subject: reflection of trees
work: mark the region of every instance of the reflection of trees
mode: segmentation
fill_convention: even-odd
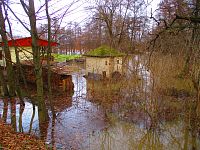
[[[100,81],[90,80],[88,78],[87,83],[87,95],[88,100],[101,104],[103,106],[108,107],[110,104],[112,107],[112,104],[118,102],[120,99],[120,93],[119,93],[123,83],[123,81],[120,82],[120,81],[117,82],[113,80]]]
[[[198,126],[199,122],[197,112],[198,114],[197,109],[197,104],[195,102],[193,103],[192,104],[190,100],[186,100],[184,104],[185,108],[184,119],[184,145],[183,149],[186,150],[186,149],[190,149],[190,148],[195,150],[196,148],[197,150],[199,145],[197,145],[198,135],[197,137],[198,133]]]
[[[109,118],[108,115],[113,112],[115,106],[113,105],[117,105],[122,99],[120,91],[121,87],[122,89],[123,80],[119,81],[115,82],[117,81],[111,79],[103,81],[97,81],[88,79],[87,82],[87,99],[92,102],[98,104],[105,114],[104,117],[104,118],[107,122]]]
[[[5,99],[7,98],[3,99],[4,106],[3,111],[3,119],[5,123],[7,121],[7,117],[8,109],[10,109],[10,113],[11,117],[10,115],[11,120],[11,124],[14,130],[17,131],[17,117],[16,104],[16,100],[15,98]],[[22,121],[22,116],[24,109],[24,105],[25,107],[24,103],[21,103],[20,101],[19,114],[19,131],[22,132],[23,132]],[[10,104],[10,108],[8,108],[8,104]]]
[[[186,97],[180,99],[167,96],[163,95],[163,93],[160,93],[161,89],[161,83],[160,82],[162,78],[160,77],[161,73],[157,71],[151,72],[150,76],[144,72],[145,67],[138,63],[137,60],[131,60],[133,64],[138,64],[131,67],[138,67],[136,68],[129,68],[129,71],[135,72],[136,78],[134,75],[133,77],[129,76],[129,80],[126,85],[124,92],[124,97],[122,98],[126,101],[118,105],[118,110],[121,114],[120,118],[127,121],[131,121],[137,124],[138,123],[143,125],[143,130],[147,129],[142,135],[139,140],[139,144],[132,144],[141,149],[163,149],[164,147],[184,149],[198,149],[199,146],[197,140],[199,120],[198,118],[197,109],[198,103],[197,105],[196,101],[192,103],[191,96],[189,102]],[[173,124],[183,116],[184,114],[184,119],[180,121],[177,125],[171,125],[167,127],[167,124]],[[109,138],[110,141],[113,138]],[[131,138],[130,141],[134,141]],[[133,138],[136,136],[138,135],[134,135]],[[172,132],[175,130],[177,132]]]
[[[11,108],[11,122],[12,126],[15,131],[17,130],[16,119],[16,99],[15,98],[11,98],[10,100]]]
[[[24,112],[25,105],[24,101],[23,104],[20,100],[19,116],[19,132],[23,132],[22,119],[23,112]]]
[[[7,119],[8,109],[8,99],[3,99],[4,106],[3,111],[3,115],[2,118],[3,116],[3,120],[5,123]]]
[[[33,122],[35,115],[35,104],[33,102],[32,105],[33,111],[30,123],[29,131],[29,135],[31,133]]]
[[[61,112],[66,109],[72,106],[72,96],[73,92],[62,92],[64,93],[60,92],[58,92],[53,95],[52,104],[54,107],[54,111],[58,113]]]
[[[121,122],[119,123],[116,119],[112,127],[102,131],[102,132],[97,135],[96,135],[90,139],[90,147],[94,147],[93,146],[97,149],[121,150],[122,149],[137,149],[141,150],[145,149],[148,150],[163,149],[164,147],[161,140],[159,131],[157,130],[141,130],[139,127],[129,123]]]
[[[110,150],[112,147],[112,143],[113,139],[111,135],[110,137],[110,133],[106,131],[108,130],[106,129],[105,128],[103,136],[101,138],[101,142],[102,140],[101,144],[100,148],[101,146],[101,149],[106,149]]]
[[[193,142],[193,138],[191,134],[190,130],[183,130],[186,128],[185,127],[179,124],[178,125],[175,123],[166,125],[162,125],[158,124],[155,128],[149,129],[140,128],[138,125],[122,122],[119,123],[118,120],[115,120],[112,127],[102,131],[99,133],[95,135],[90,137],[90,147],[94,147],[98,149],[120,149],[118,150],[125,149],[137,149],[141,150],[146,149],[146,150],[165,149],[198,149],[198,146],[196,142],[196,147],[194,147]],[[185,134],[186,132],[185,131],[187,131],[187,135]],[[187,139],[187,141],[184,140]]]
[[[146,149],[147,150],[163,149],[163,146],[161,140],[160,142],[160,137],[158,133],[157,134],[156,130],[148,130],[139,141],[138,148],[140,150]]]
[[[40,121],[40,117],[39,120],[39,124],[40,134],[40,138],[45,141],[46,140],[48,131],[49,121],[43,122]]]
[[[56,116],[54,113],[52,116],[52,121],[51,134],[51,140],[52,148],[56,148],[55,141],[55,126]]]

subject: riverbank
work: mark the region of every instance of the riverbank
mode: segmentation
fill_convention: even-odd
[[[48,149],[44,142],[42,140],[36,139],[36,138],[32,136],[27,134],[19,133],[15,132],[11,126],[12,125],[5,124],[1,119],[0,121],[0,149],[7,150],[7,149],[12,150],[22,150],[20,149],[27,150],[25,149],[30,150],[28,149],[35,150],[39,149],[42,150],[46,150]]]

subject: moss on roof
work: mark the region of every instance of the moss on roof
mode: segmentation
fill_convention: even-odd
[[[115,57],[124,56],[125,54],[118,51],[114,49],[104,45],[105,46],[101,46],[97,48],[86,53],[85,56],[98,57]]]

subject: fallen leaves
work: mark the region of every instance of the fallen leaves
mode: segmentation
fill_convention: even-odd
[[[7,150],[22,150],[20,149],[29,150],[44,150],[48,149],[44,142],[44,141],[36,139],[35,137],[21,133],[18,133],[13,130],[11,126],[6,124],[2,121],[0,119],[0,149]]]

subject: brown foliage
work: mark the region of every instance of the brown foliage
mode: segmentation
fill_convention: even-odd
[[[13,130],[11,126],[6,124],[2,121],[0,119],[0,149],[2,148],[6,150],[8,149],[11,150],[20,150],[22,149],[27,150],[31,149],[32,150],[44,150],[48,149],[44,143],[43,141],[37,139],[32,136],[23,134],[21,133],[17,133]]]

